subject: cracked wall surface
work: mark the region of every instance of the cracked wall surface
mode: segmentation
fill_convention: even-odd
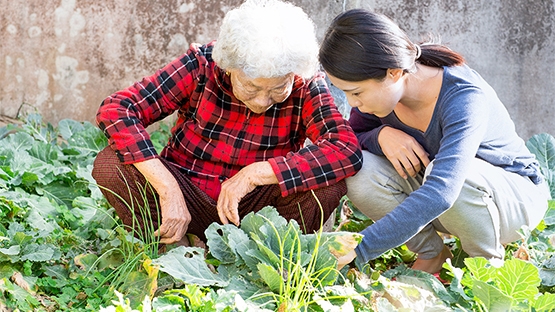
[[[205,43],[217,37],[219,23],[229,9],[240,4],[243,0],[169,0],[161,1],[129,0],[96,1],[86,0],[0,0],[3,9],[0,15],[0,115],[16,118],[30,112],[40,112],[46,121],[54,123],[65,118],[92,122],[100,102],[110,94],[153,72],[185,51],[191,42]],[[551,77],[555,63],[555,0],[518,1],[514,0],[445,0],[441,1],[391,0],[296,0],[292,2],[304,8],[314,21],[320,39],[333,16],[347,9],[361,7],[385,13],[401,25],[416,42],[429,32],[440,36],[442,41],[465,56],[469,64],[490,82],[509,109],[519,133],[526,139],[534,134],[544,132],[555,134],[553,89],[555,82]],[[342,104],[342,97],[338,95],[338,103]]]

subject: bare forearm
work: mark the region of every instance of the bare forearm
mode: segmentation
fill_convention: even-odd
[[[135,163],[134,165],[143,175],[149,182],[161,197],[165,197],[169,195],[169,192],[179,190],[179,186],[177,182],[173,176],[167,168],[163,164],[159,159],[155,158],[156,159],[151,159],[141,162]]]
[[[275,184],[277,184],[278,180],[269,162],[264,161],[260,162],[254,163],[248,166],[249,170],[247,177],[252,184],[256,186]]]

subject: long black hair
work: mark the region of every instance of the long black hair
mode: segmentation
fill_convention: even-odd
[[[337,15],[327,30],[319,50],[319,61],[326,72],[340,79],[348,81],[361,81],[369,79],[383,79],[386,75],[388,69],[403,69],[406,73],[414,70],[416,62],[424,65],[436,67],[460,65],[464,63],[464,57],[443,45],[429,42],[418,45],[412,42],[404,31],[400,29],[398,25],[384,15],[362,9],[353,9]]]

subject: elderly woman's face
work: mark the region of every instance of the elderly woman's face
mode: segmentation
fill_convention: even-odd
[[[251,111],[258,114],[263,113],[269,109],[272,105],[285,101],[291,93],[294,80],[294,74],[289,74],[283,77],[271,78],[258,78],[252,79],[247,76],[241,70],[234,69],[229,70],[233,93],[237,99],[244,103]]]

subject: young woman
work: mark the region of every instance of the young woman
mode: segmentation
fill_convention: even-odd
[[[438,272],[446,259],[452,256],[438,232],[449,233],[460,238],[463,250],[471,256],[503,259],[504,245],[520,238],[517,231],[523,226],[534,228],[543,218],[550,195],[534,156],[526,149],[524,141],[516,134],[514,124],[495,92],[481,76],[466,65],[462,56],[442,45],[433,43],[414,44],[396,24],[382,15],[357,8],[343,13],[334,19],[323,40],[319,55],[320,62],[334,85],[344,91],[352,109],[350,121],[363,149],[363,168],[354,176],[347,179],[348,196],[358,208],[376,222],[361,232],[365,237],[356,250],[359,260],[364,263],[403,243],[419,256],[412,268],[433,273]],[[340,265],[351,261],[354,254],[340,260]]]

